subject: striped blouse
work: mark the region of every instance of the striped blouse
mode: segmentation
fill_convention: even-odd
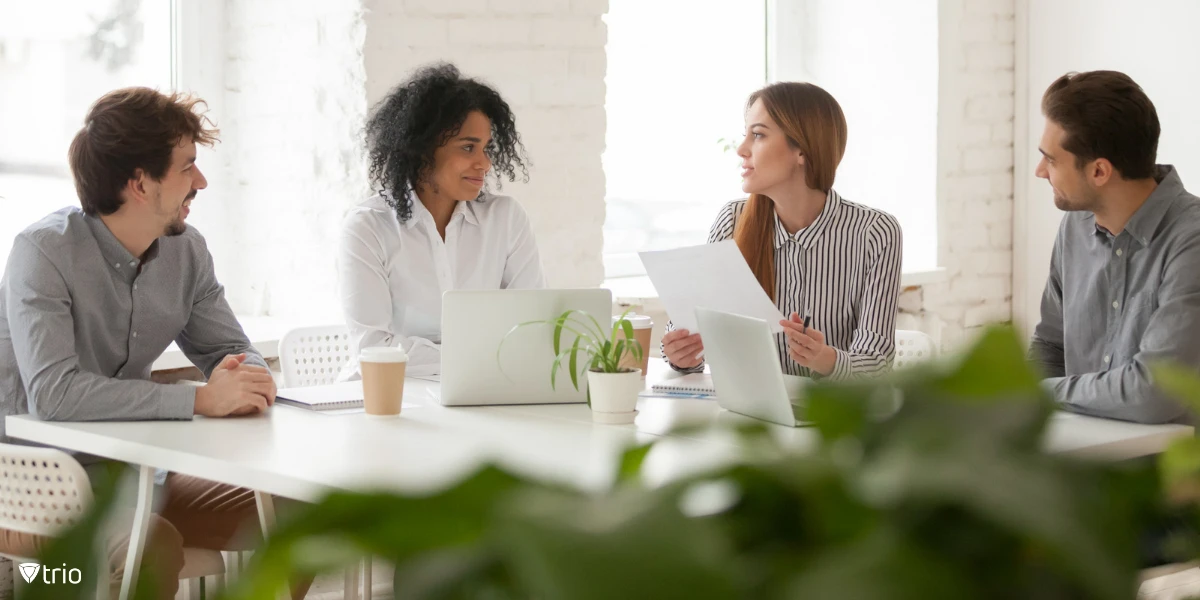
[[[783,314],[812,315],[811,326],[826,335],[826,343],[838,351],[835,366],[829,377],[836,380],[881,374],[890,370],[895,350],[895,326],[901,273],[902,235],[898,221],[890,214],[845,200],[831,189],[821,213],[811,225],[790,236],[776,214],[775,221],[776,304]],[[744,199],[730,202],[723,207],[711,229],[708,243],[730,240],[746,203]],[[786,336],[782,333],[776,335],[779,359],[785,374],[811,377],[810,370],[792,361],[787,351]],[[702,365],[693,369],[676,369],[683,371],[701,371]]]

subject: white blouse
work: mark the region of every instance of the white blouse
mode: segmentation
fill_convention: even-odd
[[[351,210],[344,220],[337,260],[340,298],[355,357],[363,347],[400,346],[409,354],[408,374],[436,374],[440,372],[441,296],[446,290],[479,290],[539,288],[546,287],[539,255],[527,214],[515,200],[508,196],[486,195],[482,200],[459,202],[446,229],[444,242],[438,233],[432,216],[420,201],[414,198],[411,218],[402,224],[383,196],[375,196]],[[353,358],[340,375],[342,380],[358,378],[358,362]]]

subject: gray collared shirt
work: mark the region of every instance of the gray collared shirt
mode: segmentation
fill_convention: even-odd
[[[124,248],[99,217],[86,216],[77,208],[65,208],[52,213],[17,236],[0,284],[0,416],[31,413],[43,419],[64,421],[190,419],[194,413],[195,386],[157,384],[149,381],[152,363],[173,340],[206,377],[225,356],[246,351],[248,363],[266,366],[259,353],[253,349],[226,301],[203,236],[190,226],[183,235],[158,238],[140,261]]]
[[[1061,223],[1053,250],[1049,276],[1041,304],[1041,320],[1035,330],[1029,356],[1050,378],[1044,382],[1064,408],[1092,415],[1146,423],[1188,422],[1192,419],[1184,407],[1158,390],[1153,384],[1148,366],[1169,359],[1200,370],[1200,199],[1186,192],[1177,171],[1171,166],[1159,166],[1156,176],[1159,185],[1116,236],[1097,226],[1092,212],[1067,213]]]

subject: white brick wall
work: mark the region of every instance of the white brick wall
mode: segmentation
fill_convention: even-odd
[[[1014,0],[940,0],[940,42],[938,208],[940,225],[939,262],[946,270],[946,281],[908,290],[902,295],[900,327],[921,329],[940,339],[944,350],[959,346],[972,332],[987,324],[1011,319],[1012,265],[1014,67]]]
[[[607,1],[529,0],[419,0],[365,0],[366,41],[363,49],[368,102],[373,104],[416,68],[440,59],[455,63],[465,74],[480,78],[495,86],[514,109],[519,129],[532,162],[529,184],[505,183],[502,192],[514,196],[529,212],[550,284],[559,287],[592,287],[604,279],[601,258],[605,184],[600,157],[604,147],[606,122],[604,109],[606,61],[604,51],[607,35],[601,16],[607,11]]]
[[[326,0],[322,2],[290,2],[286,0],[228,0],[226,4],[226,55],[221,129],[223,142],[215,154],[225,162],[225,189],[213,191],[223,198],[228,220],[224,227],[202,229],[212,245],[219,248],[217,269],[233,308],[240,314],[270,314],[324,321],[339,315],[335,286],[335,267],[330,249],[336,246],[338,228],[344,209],[363,198],[366,187],[359,135],[366,110],[365,81],[361,52],[365,29],[359,0]]]

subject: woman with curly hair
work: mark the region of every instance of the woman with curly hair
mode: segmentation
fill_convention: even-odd
[[[436,374],[440,367],[441,294],[446,290],[540,288],[545,286],[539,255],[526,212],[511,197],[492,194],[488,188],[488,174],[514,182],[519,174],[528,180],[527,161],[512,111],[495,90],[476,80],[463,77],[453,65],[439,64],[420,69],[377,104],[365,125],[370,179],[378,194],[351,210],[343,224],[338,259],[340,295],[355,354],[367,347],[402,347],[409,355],[408,374]],[[353,360],[342,373],[343,380],[358,377],[358,362]]]

